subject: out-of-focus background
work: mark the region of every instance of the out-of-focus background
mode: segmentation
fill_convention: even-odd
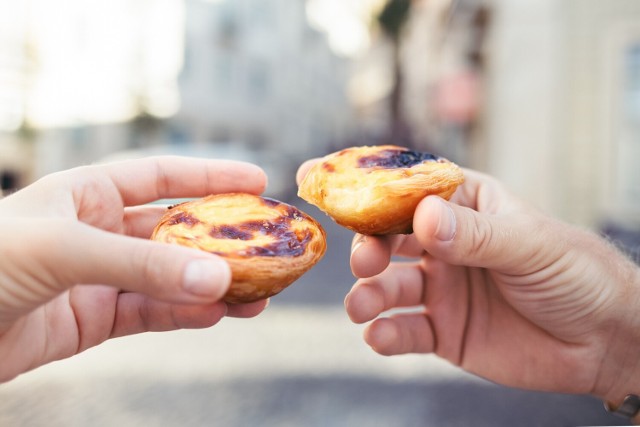
[[[225,319],[211,330],[142,335],[115,340],[72,359],[47,366],[0,387],[0,425],[159,425],[373,426],[618,425],[625,421],[606,415],[596,399],[507,389],[473,377],[431,356],[378,357],[359,339],[363,328],[349,323],[341,303],[353,281],[347,265],[351,234],[330,222],[324,215],[295,196],[294,172],[302,161],[351,145],[393,143],[440,154],[462,165],[494,174],[521,196],[554,216],[608,234],[638,260],[640,241],[640,2],[631,0],[173,0],[0,0],[0,186],[5,193],[19,189],[45,174],[83,164],[158,154],[174,154],[247,160],[261,165],[271,177],[267,195],[288,201],[320,219],[327,228],[330,250],[321,264],[276,298],[259,319]]]

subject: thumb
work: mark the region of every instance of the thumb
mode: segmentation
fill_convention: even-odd
[[[539,228],[540,222],[532,216],[516,214],[505,215],[481,213],[469,208],[452,203],[436,196],[429,196],[420,202],[414,216],[414,232],[417,239],[428,253],[451,264],[496,269],[504,272],[515,271],[522,272],[533,256],[545,248],[543,227]]]
[[[128,291],[137,292],[172,303],[202,303],[216,301],[223,297],[229,286],[231,278],[230,268],[221,258],[201,251],[107,232],[81,223],[64,220],[31,220],[25,221],[11,221],[11,226],[0,227],[3,237],[0,247],[0,258],[4,259],[2,272],[4,280],[0,281],[0,295],[10,295],[11,311],[28,311],[49,300],[76,284],[102,284],[109,285]],[[0,304],[5,305],[0,296]]]

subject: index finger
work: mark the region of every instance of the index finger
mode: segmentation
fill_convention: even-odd
[[[304,178],[309,171],[320,159],[319,158],[315,158],[306,161],[299,167],[297,172],[296,175],[296,181],[299,186],[301,182],[302,182]]]
[[[516,208],[521,203],[515,199],[502,182],[491,176],[477,171],[464,168],[465,182],[457,188],[450,201],[461,206],[467,207],[480,212],[495,213]]]
[[[166,198],[199,197],[217,193],[240,192],[255,194],[261,194],[266,188],[267,178],[263,170],[258,166],[244,162],[228,160],[217,160],[172,156],[159,156],[100,165],[101,170],[113,183],[117,187],[126,206],[138,205]]]
[[[350,267],[355,277],[362,278],[366,278],[374,276],[384,271],[391,261],[392,249],[392,241],[390,236],[367,236],[358,234],[354,238],[350,259]]]
[[[384,271],[390,263],[393,256],[413,258],[417,258],[423,255],[425,251],[413,234],[409,235],[367,236],[357,234],[354,238],[350,260],[350,264],[352,272],[357,278],[365,278],[372,277]]]

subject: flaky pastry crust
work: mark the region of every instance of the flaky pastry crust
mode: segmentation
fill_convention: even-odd
[[[320,224],[314,219],[291,205],[271,199],[243,193],[213,195],[177,205],[168,210],[154,229],[152,236],[153,240],[195,248],[219,255],[227,261],[232,270],[232,285],[223,300],[230,303],[245,303],[267,298],[280,292],[300,277],[322,258],[326,250],[326,234]]]
[[[359,233],[369,235],[407,234],[412,232],[412,223],[415,210],[419,202],[428,195],[437,195],[448,200],[464,180],[463,172],[457,165],[443,158],[431,154],[414,152],[404,147],[389,145],[381,146],[365,146],[348,148],[325,156],[311,168],[299,186],[298,195],[305,200],[323,210],[339,224]]]

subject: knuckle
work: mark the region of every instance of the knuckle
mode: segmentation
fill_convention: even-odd
[[[142,332],[147,332],[151,331],[151,312],[149,302],[148,300],[143,300],[138,306],[138,315]]]
[[[132,268],[134,272],[134,275],[138,276],[142,282],[142,288],[150,289],[148,285],[152,285],[158,282],[158,280],[164,277],[165,281],[169,279],[168,275],[164,270],[164,263],[159,261],[158,248],[147,246],[139,249],[133,258],[133,263]]]
[[[473,228],[473,232],[471,233],[471,241],[467,248],[467,253],[463,255],[468,258],[470,255],[479,254],[483,254],[490,255],[496,238],[496,232],[491,222],[484,219],[478,216],[472,216],[473,220],[471,225]]]

